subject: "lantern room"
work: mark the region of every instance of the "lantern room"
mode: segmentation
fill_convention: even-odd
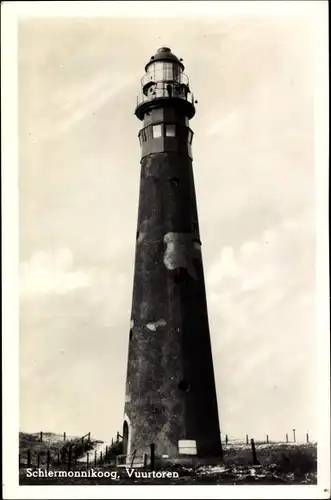
[[[137,99],[137,106],[135,112],[136,116],[141,120],[143,120],[145,113],[156,107],[174,105],[172,106],[181,107],[185,115],[190,119],[194,116],[195,112],[194,103],[194,98],[189,86],[189,79],[185,74],[182,59],[178,59],[171,51],[168,47],[161,47],[145,66],[145,74],[141,80],[141,92]]]
[[[156,55],[152,56],[150,60],[145,67],[146,75],[154,78],[154,80],[168,81],[172,81],[180,83],[180,76],[184,69],[184,66],[180,60],[172,53],[170,49],[166,47],[162,47],[157,51]]]

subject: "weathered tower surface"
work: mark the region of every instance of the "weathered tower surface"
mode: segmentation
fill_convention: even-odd
[[[193,133],[188,123],[195,113],[194,101],[182,62],[167,47],[161,47],[147,64],[142,82],[142,92],[138,99],[135,114],[143,123],[139,136],[142,151],[139,206],[136,240],[136,252],[125,405],[125,413],[123,429],[124,453],[130,455],[135,449],[137,455],[149,452],[150,444],[154,442],[156,454],[174,458],[182,455],[221,456],[220,432],[208,320],[203,268],[192,163],[192,143]]]

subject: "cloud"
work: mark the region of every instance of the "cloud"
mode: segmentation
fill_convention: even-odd
[[[299,427],[303,421],[307,427],[301,428],[302,436],[309,426],[314,429],[315,423],[309,407],[314,404],[314,393],[316,345],[313,320],[314,314],[314,225],[313,213],[311,210],[299,213],[260,233],[260,237],[242,243],[237,249],[228,246],[223,248],[210,267],[206,269],[206,284],[215,369],[219,397],[220,419],[230,432],[238,434],[242,429],[241,412],[250,407],[245,425],[248,433],[258,436],[263,430],[275,433],[280,439],[290,425]],[[276,422],[274,416],[279,408],[283,409]]]
[[[112,78],[108,75],[102,75],[102,78],[89,88],[84,90],[80,95],[72,96],[72,101],[63,112],[56,129],[53,133],[63,133],[69,130],[77,123],[89,116],[94,112],[96,112],[110,100],[116,98],[121,93],[125,92],[127,87],[128,87],[136,82],[139,76],[138,74],[130,74],[125,77],[116,79]]]
[[[216,293],[229,293],[229,289],[236,292],[260,289],[263,293],[263,288],[266,284],[281,283],[284,288],[306,276],[311,276],[313,258],[314,218],[312,210],[307,210],[283,221],[275,227],[261,232],[259,239],[253,241],[249,240],[241,244],[237,251],[229,245],[223,248],[207,270],[206,279],[210,292],[214,294],[214,300]]]
[[[79,435],[91,431],[97,438],[106,439],[115,435],[120,428],[124,398],[126,360],[129,332],[132,289],[132,274],[121,272],[116,261],[109,259],[105,265],[79,267],[70,250],[63,248],[53,253],[37,252],[21,268],[24,297],[20,304],[20,405],[21,429],[33,432],[40,428],[55,430],[65,429],[68,434]]]
[[[238,272],[238,268],[237,264],[235,260],[235,256],[234,251],[232,247],[224,247],[221,252],[219,261],[214,262],[210,269],[208,276],[208,282],[211,287],[215,284],[218,283],[221,278],[228,276],[236,276]]]
[[[22,161],[20,167],[21,193],[21,256],[26,261],[21,268],[21,293],[30,300],[21,300],[20,335],[21,417],[27,428],[64,429],[72,433],[98,430],[98,436],[107,436],[122,413],[133,276],[134,246],[130,239],[135,232],[139,185],[139,144],[133,140],[139,124],[132,114],[143,66],[159,44],[168,44],[184,56],[192,87],[201,107],[194,120],[195,140],[194,156],[196,185],[206,273],[209,313],[222,428],[235,436],[272,430],[273,425],[283,432],[286,426],[310,425],[314,406],[314,379],[312,309],[312,239],[297,217],[289,221],[290,216],[313,202],[313,107],[310,93],[308,39],[301,24],[247,19],[216,22],[214,26],[177,22],[147,23],[133,21],[118,30],[118,21],[89,19],[84,26],[69,22],[30,20],[20,38],[20,138]],[[63,241],[73,252],[38,253],[29,259],[34,248],[55,248]]]
[[[220,133],[229,135],[230,134],[237,134],[240,127],[240,120],[242,120],[242,113],[237,110],[232,110],[227,114],[223,115],[221,119],[215,119],[210,126],[205,129],[204,134],[207,136],[219,136]]]
[[[65,294],[74,290],[90,286],[91,282],[91,276],[85,271],[74,268],[74,263],[73,256],[70,250],[66,248],[60,248],[53,252],[39,251],[33,254],[29,261],[23,262],[20,269],[20,292],[21,296],[35,296],[47,294]]]

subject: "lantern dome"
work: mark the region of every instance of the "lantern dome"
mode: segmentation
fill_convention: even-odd
[[[145,71],[147,71],[148,67],[152,64],[160,61],[178,63],[182,70],[184,70],[184,66],[181,61],[181,60],[177,58],[177,56],[172,53],[170,48],[166,47],[162,47],[157,50],[157,53],[153,56],[152,56],[150,60],[145,67]]]

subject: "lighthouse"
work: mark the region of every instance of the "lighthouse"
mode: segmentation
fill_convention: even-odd
[[[167,47],[163,47],[147,62],[134,114],[142,122],[138,137],[141,148],[140,183],[131,320],[128,338],[128,359],[123,428],[123,453],[127,455],[149,453],[150,445],[154,443],[156,456],[176,459],[187,456],[208,457],[221,457],[221,445],[217,403],[209,327],[203,266],[192,162],[193,132],[189,123],[195,114],[195,101],[182,62]]]

